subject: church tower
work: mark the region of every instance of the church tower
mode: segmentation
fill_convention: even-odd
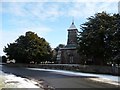
[[[65,47],[61,48],[60,48],[59,52],[60,52],[58,56],[58,59],[57,59],[59,63],[66,64],[76,64],[80,63],[79,56],[79,54],[77,52],[77,36],[78,30],[74,24],[74,20],[68,29],[67,28],[68,34],[67,45]]]
[[[77,45],[77,34],[78,30],[74,24],[74,20],[68,30],[68,36],[67,45]]]

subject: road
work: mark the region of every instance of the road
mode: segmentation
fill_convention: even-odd
[[[49,85],[55,88],[114,88],[118,87],[110,84],[108,84],[102,83],[93,81],[88,79],[90,77],[78,76],[73,76],[65,75],[51,71],[47,71],[33,70],[27,68],[13,67],[2,66],[2,71],[9,73],[10,73],[24,77],[33,78],[39,81],[40,79],[40,81],[43,80]],[[94,76],[93,78],[95,78]]]

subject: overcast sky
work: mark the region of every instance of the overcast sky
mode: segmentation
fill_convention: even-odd
[[[66,44],[67,42],[67,30],[70,26],[72,22],[73,18],[76,26],[80,32],[80,24],[82,24],[86,22],[87,21],[86,18],[87,18],[94,15],[96,13],[104,11],[111,14],[114,13],[118,13],[118,0],[1,0],[0,3],[0,18],[2,22],[0,22],[0,55],[3,55],[3,49],[7,44],[8,43],[13,43],[20,35],[24,35],[26,31],[32,31],[38,34],[39,37],[42,37],[46,39],[50,44],[52,48],[54,48],[59,44]]]

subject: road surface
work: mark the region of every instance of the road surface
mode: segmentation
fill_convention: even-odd
[[[102,83],[90,80],[87,78],[91,78],[90,77],[80,76],[73,76],[65,75],[55,72],[51,71],[47,71],[33,70],[27,68],[13,67],[8,67],[3,65],[3,66],[0,66],[1,67],[2,67],[2,71],[7,72],[5,73],[10,73],[24,77],[33,78],[39,81],[40,79],[40,81],[43,80],[48,84],[46,85],[49,85],[55,88],[118,88],[118,86],[115,86],[110,84]],[[97,77],[92,77],[95,78]]]

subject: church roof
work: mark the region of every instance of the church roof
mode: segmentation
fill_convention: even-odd
[[[77,45],[73,44],[69,44],[67,45],[63,48],[60,49],[76,49]]]
[[[69,44],[65,46],[67,48],[76,47],[76,44]]]
[[[75,25],[74,26],[74,22],[72,22],[72,23],[68,30],[77,29]]]

